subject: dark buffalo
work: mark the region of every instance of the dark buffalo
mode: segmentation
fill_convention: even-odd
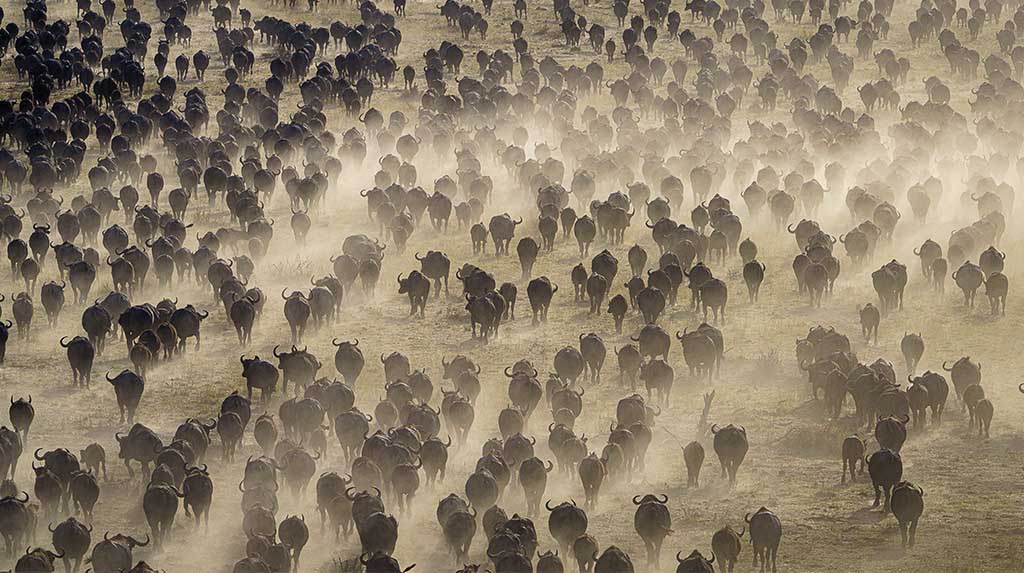
[[[682,557],[682,552],[677,553],[676,558],[678,565],[675,573],[714,573],[714,568],[713,564],[716,559],[717,550],[713,550],[714,552],[710,560],[706,559],[698,550],[694,550],[685,558]],[[731,571],[731,568],[727,570]]]
[[[782,535],[782,528],[780,519],[772,512],[763,506],[752,515],[747,513],[744,520],[748,523],[750,534],[750,539],[753,546],[755,564],[760,563],[760,569],[762,573],[766,570],[767,560],[771,560],[771,568],[773,573],[777,571],[776,561],[778,550]]]
[[[748,451],[748,444],[746,432],[744,426],[730,425],[723,427],[714,424],[711,429],[714,436],[714,449],[719,458],[722,469],[722,478],[728,476],[730,483],[735,484],[736,474]]]
[[[74,386],[88,387],[91,380],[91,371],[96,353],[94,345],[89,339],[81,336],[77,336],[66,342],[63,336],[60,341],[60,345],[67,350],[68,361],[72,369]]]
[[[588,521],[586,513],[583,509],[576,506],[575,502],[563,502],[552,508],[549,500],[544,507],[550,512],[548,522],[549,530],[553,538],[559,543],[562,553],[567,553],[570,544],[587,531]]]
[[[888,449],[882,449],[875,452],[866,459],[869,474],[871,478],[875,494],[874,507],[878,507],[884,490],[885,501],[882,512],[888,512],[890,507],[890,498],[893,487],[902,480],[903,464],[899,453]]]
[[[145,388],[145,382],[137,373],[125,369],[112,379],[107,373],[106,379],[114,388],[120,415],[121,424],[126,421],[130,424],[134,423],[135,413],[141,401]]]
[[[901,481],[892,488],[890,505],[893,513],[899,524],[903,546],[914,547],[918,521],[924,510],[924,491],[919,487],[908,481]],[[909,539],[908,536],[908,525],[909,527]]]
[[[687,474],[688,486],[699,487],[699,478],[700,472],[705,456],[705,452],[703,447],[698,441],[692,441],[683,448],[684,461],[687,469]]]
[[[538,322],[547,320],[548,311],[554,294],[558,293],[558,286],[554,284],[545,276],[541,276],[530,281],[527,288],[527,293],[533,312],[533,323],[535,326]]]
[[[246,380],[247,396],[251,402],[253,389],[259,389],[261,393],[261,400],[265,402],[269,400],[277,388],[277,383],[280,375],[278,369],[271,363],[262,359],[257,355],[252,358],[246,358],[243,354],[240,358],[240,362],[243,368],[242,375]]]
[[[656,569],[660,560],[661,546],[664,540],[672,531],[671,527],[672,523],[671,516],[667,505],[668,495],[657,496],[652,494],[641,496],[634,496],[632,501],[637,507],[634,517],[634,528],[643,541],[647,550],[649,567]]]
[[[120,534],[110,536],[107,531],[102,542],[97,543],[92,552],[90,561],[94,570],[98,572],[103,571],[127,571],[132,567],[133,561],[132,554],[135,547],[144,547],[150,544],[150,540],[148,534],[145,541],[140,541],[132,536]]]
[[[713,555],[723,561],[723,570],[732,573],[736,562],[742,549],[741,539],[744,534],[745,530],[741,529],[738,533],[727,524],[725,527],[717,531],[713,534],[711,543],[712,547]]]

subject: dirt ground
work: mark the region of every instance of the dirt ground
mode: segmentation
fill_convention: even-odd
[[[1010,222],[1002,242],[1011,288],[1006,318],[990,318],[986,300],[968,311],[951,280],[943,297],[931,293],[910,250],[929,237],[944,245],[950,231],[975,219],[974,213],[959,206],[960,181],[947,183],[946,201],[923,226],[912,221],[905,203],[895,242],[858,270],[846,259],[834,293],[818,310],[797,294],[790,262],[798,249],[792,237],[777,234],[768,221],[750,218],[730,182],[723,189],[743,218],[744,234],[757,242],[768,271],[758,304],[747,303],[738,257],[712,267],[732,291],[724,331],[728,352],[721,378],[712,385],[689,378],[677,342],[669,355],[677,375],[671,405],[659,416],[645,471],[630,482],[606,485],[599,508],[589,512],[590,530],[602,547],[613,544],[628,551],[643,571],[644,546],[632,527],[633,494],[667,493],[674,523],[660,571],[675,570],[671,555],[697,548],[709,554],[711,533],[726,524],[740,528],[744,514],[765,505],[781,518],[784,530],[779,566],[784,571],[1010,571],[1022,569],[1019,470],[1024,444],[1017,375],[1024,361],[1014,350],[1021,334],[1012,286],[1020,279],[1021,232]],[[368,363],[357,385],[357,406],[370,412],[382,393],[383,369],[376,357],[398,349],[440,385],[442,357],[466,354],[482,366],[483,390],[470,447],[452,454],[446,483],[420,489],[412,515],[401,516],[397,558],[427,572],[454,571],[434,516],[436,502],[451,492],[461,493],[485,439],[497,434],[496,413],[507,403],[505,366],[527,357],[544,372],[561,346],[576,345],[579,333],[598,332],[610,350],[623,345],[643,326],[639,315],[628,315],[624,335],[615,335],[610,315],[590,316],[584,304],[573,304],[568,271],[581,260],[574,241],[559,237],[554,253],[542,253],[533,271],[560,285],[547,323],[532,327],[517,259],[473,254],[466,229],[437,234],[423,222],[403,255],[388,249],[377,297],[371,300],[355,289],[347,294],[339,323],[307,335],[309,348],[332,374],[333,338],[358,339]],[[912,432],[903,452],[904,476],[924,489],[926,506],[915,549],[903,550],[895,518],[870,507],[873,499],[867,478],[840,485],[840,444],[853,422],[829,423],[795,362],[794,341],[817,323],[848,333],[862,362],[885,356],[906,378],[898,345],[904,332],[921,332],[927,349],[919,370],[939,370],[943,361],[969,356],[983,364],[983,386],[996,407],[991,439],[973,436],[953,399],[943,425]],[[161,292],[152,280],[142,298],[154,303],[167,296],[211,311],[203,327],[203,348],[157,367],[149,376],[138,418],[168,439],[183,418],[214,416],[224,395],[243,387],[239,354],[269,356],[274,345],[289,342],[278,291],[308,287],[309,276],[327,274],[345,236],[356,233],[378,234],[357,191],[371,186],[377,154],[372,143],[365,166],[347,165],[304,249],[296,248],[287,225],[288,201],[280,191],[267,209],[277,222],[272,249],[250,282],[271,295],[250,347],[240,348],[221,306],[208,291],[186,283]],[[64,447],[76,451],[95,441],[106,447],[110,472],[96,511],[94,539],[106,531],[143,534],[147,529],[140,505],[143,485],[118,464],[114,432],[122,430],[113,393],[101,376],[128,366],[124,344],[112,341],[96,363],[91,389],[75,391],[59,337],[80,332],[81,308],[70,304],[52,329],[38,306],[31,341],[10,340],[0,382],[6,394],[32,397],[38,414],[26,449]],[[451,296],[430,300],[425,319],[410,319],[405,295],[398,295],[394,276],[417,268],[414,251],[445,250],[456,269],[468,261],[520,286],[519,317],[487,345],[473,339],[454,275]],[[167,572],[226,571],[245,553],[237,490],[243,464],[221,464],[218,440],[209,455],[216,488],[209,532],[197,529],[180,512],[171,540],[162,550],[138,549],[136,556]],[[969,86],[952,79],[934,41],[910,51],[905,29],[914,5],[896,6],[889,40],[875,43],[909,56],[913,65],[908,84],[899,88],[904,102],[923,98],[922,79],[935,73],[954,86],[954,105],[965,106]],[[876,299],[867,273],[894,257],[907,265],[911,275],[904,309],[883,319],[878,346],[860,337],[856,306]],[[709,436],[696,434],[705,392],[716,391],[709,421],[746,427],[751,448],[734,487],[719,476]],[[616,401],[630,392],[619,381],[611,351],[599,385],[587,385],[584,413],[576,426],[596,452],[604,446]],[[339,543],[319,532],[312,490],[300,500],[282,491],[280,516],[303,514],[314,533],[303,555],[303,570],[331,571],[330,562],[358,554],[357,537]],[[455,37],[431,3],[411,2],[400,24],[404,38],[397,61],[421,69],[424,50]],[[564,47],[549,4],[532,5],[526,33],[535,56],[551,55],[566,66],[603,57]],[[515,237],[538,236],[532,197],[523,196],[498,164],[485,164],[485,172],[495,178],[496,195],[484,218],[505,211],[526,219]],[[322,5],[315,14],[262,3],[244,2],[257,18],[266,14],[319,24],[358,17],[353,5]],[[511,5],[496,3],[488,39],[465,42],[466,70],[476,68],[471,56],[481,47],[510,49]],[[687,488],[680,446],[696,437],[708,451],[701,488]],[[620,261],[620,277],[627,273],[626,250],[635,242],[657,251],[638,213],[623,245],[609,248]],[[428,150],[417,161],[421,186],[454,171],[454,158],[432,158]],[[830,196],[822,227],[836,236],[852,226],[841,197]],[[661,320],[668,332],[699,325],[701,318],[681,303]],[[584,498],[578,477],[550,479],[547,499]],[[373,105],[386,112],[398,108],[415,118],[413,105],[395,88],[376,95]],[[603,0],[577,9],[618,36],[610,4]],[[226,208],[199,215],[202,200],[192,202],[198,233],[227,224]],[[220,106],[221,64],[215,57],[204,84],[213,110]],[[196,34],[191,49],[216,54],[211,28],[188,20]],[[520,490],[510,488],[499,502],[509,513],[526,510]],[[345,472],[337,446],[319,462],[318,471]],[[548,460],[544,414],[529,429],[538,439],[538,456]],[[873,62],[858,61],[852,87],[878,76]],[[261,82],[272,53],[266,45],[256,45],[258,73],[248,81]],[[810,36],[813,27],[777,24],[781,46],[791,35]],[[18,469],[17,483],[31,493],[32,477],[27,455]],[[536,519],[541,549],[554,548],[543,514]],[[668,60],[682,54],[679,44],[662,40],[655,49]],[[330,129],[339,134],[354,122],[332,109]],[[973,46],[985,55],[994,48],[994,25]],[[484,537],[478,533],[470,556],[478,563],[486,563]],[[51,4],[51,17],[73,18],[74,4]],[[761,117],[744,109],[734,123],[734,136],[745,136],[744,120]],[[16,294],[22,287],[0,272],[3,293]],[[92,291],[100,296],[110,288],[109,273],[102,273]],[[611,103],[605,94],[582,102],[607,110]],[[750,570],[751,549],[745,542],[739,569]],[[152,3],[138,5],[149,22],[157,21]],[[240,460],[258,451],[249,433]],[[848,106],[863,109],[852,89],[844,93]],[[826,65],[807,66],[817,77],[829,77]],[[5,57],[2,74],[12,81],[14,65]],[[605,74],[617,78],[626,67],[618,61]],[[50,545],[43,521],[35,543]],[[45,268],[39,284],[57,275],[52,264]],[[10,97],[24,88],[11,82],[2,88]],[[685,16],[683,27],[711,33]],[[87,190],[83,188],[58,190],[67,199]],[[118,45],[121,38],[109,27],[106,42]],[[883,112],[875,117],[883,126],[896,116]],[[3,2],[10,19],[21,5]],[[280,395],[266,408],[276,413]],[[873,450],[874,437],[860,429]],[[191,77],[178,92],[197,84]]]

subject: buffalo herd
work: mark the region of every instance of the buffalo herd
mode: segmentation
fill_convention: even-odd
[[[1016,184],[1024,181],[1024,45],[1015,45],[1024,7],[1018,0],[925,0],[904,7],[887,0],[745,0],[525,0],[381,5],[371,0],[27,0],[15,15],[0,12],[0,230],[12,271],[0,279],[0,378],[10,391],[9,426],[0,426],[0,562],[15,572],[298,571],[397,573],[409,570],[510,573],[732,572],[741,559],[761,570],[852,570],[852,563],[805,564],[782,547],[783,530],[798,543],[819,525],[784,500],[819,438],[827,442],[829,502],[874,503],[827,540],[895,518],[900,555],[913,555],[926,492],[950,486],[919,468],[929,449],[954,438],[989,444],[1001,369],[962,340],[1006,323]],[[772,384],[800,419],[795,456],[756,396]],[[940,312],[964,317],[958,330],[902,329]],[[691,513],[694,497],[734,500],[747,511]],[[958,483],[982,478],[960,464],[941,478]],[[704,393],[695,435],[684,409]],[[901,360],[877,356],[896,336]],[[723,418],[712,413],[715,396],[733,406]],[[962,430],[950,436],[947,403]],[[773,482],[772,495],[745,484]]]

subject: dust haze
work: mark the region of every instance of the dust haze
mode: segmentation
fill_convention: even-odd
[[[52,122],[46,110],[82,91],[79,79],[128,78],[131,63],[116,60],[114,75],[80,58],[65,86],[44,69],[22,70],[28,58],[80,57],[104,9],[86,1],[45,3],[45,23],[66,22],[66,56],[28,29],[26,4],[4,3],[2,151],[4,242],[30,242],[34,224],[50,224],[49,241],[93,249],[100,260],[85,303],[79,303],[50,249],[31,288],[31,329],[9,326],[0,380],[11,401],[30,398],[35,414],[12,479],[0,501],[0,530],[13,552],[0,557],[0,570],[62,570],[62,559],[25,560],[28,547],[59,552],[49,530],[71,516],[92,527],[84,559],[108,532],[152,541],[131,551],[131,571],[362,571],[361,559],[382,571],[546,571],[649,572],[730,570],[731,535],[741,532],[736,571],[1011,571],[1019,568],[1019,463],[1023,450],[1016,297],[997,296],[1017,283],[1021,234],[1013,222],[1022,134],[1018,3],[863,3],[650,1],[614,5],[611,0],[509,3],[451,5],[373,3],[244,1],[226,5],[233,37],[215,30],[215,1],[168,25],[175,4],[143,0],[133,5],[152,37],[128,22],[121,0],[101,36],[104,61],[131,42],[145,77],[138,94],[125,79],[111,105],[89,84],[90,103]],[[170,445],[183,422],[221,420],[201,461],[214,487],[208,525],[197,525],[176,497],[174,521],[159,544],[142,502],[159,470],[119,459],[119,440],[129,435],[108,377],[139,370],[119,328],[93,360],[89,385],[75,385],[64,344],[83,332],[83,313],[117,287],[101,236],[63,237],[57,216],[91,207],[103,214],[100,233],[117,223],[154,265],[129,295],[131,305],[159,302],[209,315],[180,351],[145,359],[144,390],[133,419]],[[139,241],[136,224],[145,205],[187,226],[182,247],[194,254],[213,232],[238,293],[227,301],[210,286],[228,279],[191,271],[159,285],[153,247]],[[64,447],[79,459],[91,443],[104,447],[106,461],[93,514],[43,504],[32,456]],[[314,378],[251,393],[250,417],[232,457],[225,454],[225,397],[248,394],[240,358],[278,362],[294,345],[320,362]],[[97,113],[116,119],[113,136],[161,90],[155,57],[170,32],[165,74],[178,79],[167,109],[176,123],[151,108],[151,138],[127,137],[136,159],[120,159],[97,139]],[[298,492],[283,469],[261,487],[277,506],[263,542],[253,530],[246,459],[278,456],[279,467],[297,447],[316,468]],[[358,522],[343,536],[318,510],[334,503],[349,530],[350,497],[377,484],[398,526],[394,551],[372,553],[381,537]],[[337,312],[293,339],[283,297],[331,275],[344,285]],[[343,383],[387,452],[339,441],[337,411],[322,392]],[[449,260],[448,286],[431,287],[422,315],[398,289],[431,250]],[[485,505],[465,508],[475,526],[465,555],[448,543],[437,505],[450,494]],[[179,170],[189,153],[166,143],[168,129],[197,154],[197,179],[183,213],[172,213],[171,190],[190,187]],[[587,523],[561,548],[547,510],[567,501]],[[15,262],[16,274],[0,272],[3,320],[16,321],[15,300],[28,286]],[[519,465],[535,456],[546,476],[539,507],[529,507]],[[296,549],[277,528],[290,516],[303,518],[309,533],[297,564],[279,556]],[[243,345],[227,309],[247,297],[262,308]],[[139,190],[137,210],[103,213],[98,187],[124,198],[127,184]],[[356,377],[337,371],[335,355],[346,341],[357,345],[365,363]],[[304,397],[316,398],[322,415],[287,433],[284,424]],[[427,438],[448,446],[443,480],[428,481]],[[40,289],[67,281],[60,314],[48,325]],[[396,467],[419,480],[407,505],[401,505],[388,472]],[[272,415],[278,440],[265,452],[253,431],[262,414]],[[639,532],[642,512],[662,542],[656,563]],[[584,344],[606,350],[599,376],[582,366]],[[67,149],[77,118],[90,128],[80,159]],[[404,354],[411,370],[388,382],[382,358]],[[317,480],[335,471],[352,490],[321,495]],[[493,503],[466,484],[488,477],[502,490]],[[247,59],[237,102],[224,72]],[[704,451],[699,480],[689,475],[683,449]],[[302,78],[291,66],[306,42],[316,50]],[[607,473],[591,503],[580,474]],[[630,344],[644,356],[635,373],[619,369]],[[223,159],[241,182],[204,178]],[[449,413],[456,402],[474,414],[461,433]],[[146,178],[155,171],[164,181],[159,203],[152,205]],[[514,227],[506,253],[496,256],[494,230]],[[515,314],[491,321],[509,299],[505,282],[515,285]],[[61,166],[59,179],[32,168],[32,156]],[[913,544],[900,535],[924,499]],[[201,49],[210,59],[203,80],[197,79],[193,57]],[[90,169],[117,165],[109,181],[91,182]],[[468,377],[446,376],[446,365],[469,360]],[[852,481],[842,459],[850,446],[860,463]],[[11,463],[14,437],[0,438],[0,460]],[[756,560],[782,526],[776,557]],[[501,427],[527,407],[521,433]],[[553,293],[546,311],[530,309],[548,286]],[[189,107],[204,110],[209,121],[190,126]],[[877,503],[872,479],[896,491]],[[271,176],[273,193],[253,180],[258,168]],[[915,334],[923,341],[923,355],[905,357]],[[744,442],[733,481],[724,467]],[[303,241],[292,229],[305,216],[312,225]],[[263,36],[290,22],[288,41]],[[413,187],[430,198],[417,218]],[[176,76],[176,57],[189,62],[185,80]],[[542,229],[555,225],[553,248],[546,248]],[[537,538],[522,534],[522,517],[532,520]],[[361,36],[334,35],[336,21]],[[360,273],[336,277],[350,259]],[[509,468],[506,486],[491,469]],[[388,409],[403,418],[385,428]],[[154,228],[150,241],[177,230]],[[621,330],[610,311],[623,306]],[[482,250],[471,237],[487,230]],[[507,528],[492,505],[516,523]],[[273,76],[284,91],[271,98]],[[536,263],[521,260],[536,245]]]

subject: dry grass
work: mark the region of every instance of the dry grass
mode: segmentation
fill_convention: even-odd
[[[362,566],[357,558],[355,559],[346,559],[348,560],[336,559],[332,560],[323,570],[324,573],[358,573],[362,571]]]

